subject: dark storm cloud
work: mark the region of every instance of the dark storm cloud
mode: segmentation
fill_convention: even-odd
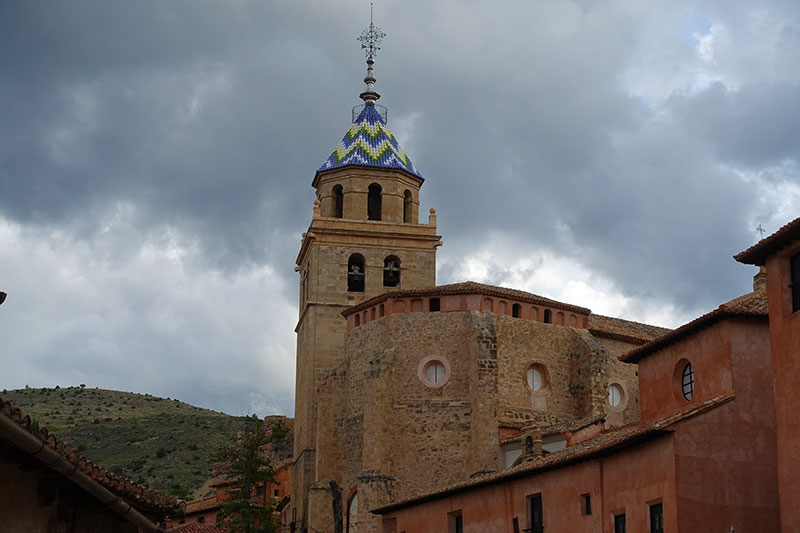
[[[716,155],[724,161],[756,168],[777,164],[787,158],[796,158],[800,151],[800,85],[783,82],[775,84],[749,84],[735,91],[729,90],[719,81],[695,98],[676,98],[672,105],[675,112],[690,130],[713,147]]]

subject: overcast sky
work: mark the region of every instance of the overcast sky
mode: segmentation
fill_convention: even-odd
[[[347,129],[366,69],[357,38],[369,21],[368,1],[175,1],[0,2],[0,289],[10,294],[0,309],[0,389],[80,384],[167,396],[229,413],[293,414],[298,278],[292,267],[315,200],[311,179]],[[736,264],[730,256],[757,242],[759,224],[769,234],[800,214],[800,4],[796,0],[644,1],[537,0],[520,2],[375,0],[375,21],[387,34],[375,63],[376,87],[389,111],[389,126],[424,178],[421,213],[435,207],[444,244],[438,255],[438,283],[475,280],[526,290],[610,315],[675,327],[752,288],[753,267]]]

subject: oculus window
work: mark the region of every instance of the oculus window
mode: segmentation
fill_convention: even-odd
[[[443,386],[448,382],[451,372],[449,363],[443,356],[429,356],[420,361],[417,371],[418,377],[423,384],[430,388],[439,388]]]
[[[533,363],[528,368],[525,374],[525,380],[530,390],[534,393],[546,393],[550,385],[549,374],[547,369],[542,363]]]

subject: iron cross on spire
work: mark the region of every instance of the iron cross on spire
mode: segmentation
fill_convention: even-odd
[[[374,85],[376,80],[373,73],[374,57],[378,50],[380,50],[380,44],[382,40],[386,35],[372,21],[373,4],[371,2],[370,7],[371,11],[370,24],[362,33],[358,39],[361,43],[361,48],[366,51],[367,74],[364,80],[367,89],[358,96],[364,101],[366,106],[374,106],[376,101],[380,98],[380,94],[374,90]]]
[[[370,3],[370,25],[362,31],[361,36],[357,38],[361,43],[361,48],[366,51],[367,60],[373,59],[378,50],[380,50],[380,44],[382,39],[387,35],[381,31],[382,30],[373,24],[373,3]]]
[[[759,224],[759,226],[755,229],[760,233],[760,237],[763,241],[765,231],[761,224]]]

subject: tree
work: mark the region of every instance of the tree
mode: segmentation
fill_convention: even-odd
[[[218,514],[219,523],[226,531],[240,533],[272,533],[278,529],[273,517],[273,505],[265,493],[260,498],[256,494],[256,489],[274,481],[274,471],[271,466],[269,458],[262,452],[262,447],[271,442],[282,438],[281,429],[266,432],[263,421],[254,415],[243,419],[242,427],[234,443],[218,450],[216,457],[218,462],[217,471],[236,484],[228,493],[229,499],[224,502]]]

